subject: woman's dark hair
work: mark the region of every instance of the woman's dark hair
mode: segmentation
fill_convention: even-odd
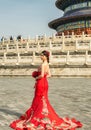
[[[43,52],[42,50],[42,54],[47,57],[47,61],[49,64],[49,57],[50,53],[48,51],[44,50]]]

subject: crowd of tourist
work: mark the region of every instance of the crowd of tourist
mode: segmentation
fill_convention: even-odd
[[[3,36],[2,35],[1,42],[4,41],[8,40],[13,41],[15,39],[13,38],[15,37],[11,36],[8,38],[7,38]],[[20,41],[22,38],[21,34],[20,36],[19,34],[16,39],[16,40]]]

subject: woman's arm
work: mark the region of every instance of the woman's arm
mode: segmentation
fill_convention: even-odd
[[[48,71],[47,78],[51,77],[51,75],[50,68],[48,66]]]
[[[41,75],[38,76],[34,79],[38,80],[36,79],[42,79],[40,78],[44,77],[44,65],[42,63],[41,68]]]

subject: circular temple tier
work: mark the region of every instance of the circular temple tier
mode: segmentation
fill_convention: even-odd
[[[62,34],[63,31],[65,35],[72,34],[73,31],[74,33],[80,35],[78,34],[82,34],[82,32],[86,32],[84,33],[89,34],[91,33],[91,0],[57,0],[56,3],[55,3],[58,8],[64,11],[64,15],[60,18],[54,20],[49,23],[49,27],[54,29],[56,30],[58,35]]]

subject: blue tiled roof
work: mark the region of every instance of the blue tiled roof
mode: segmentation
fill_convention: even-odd
[[[64,17],[76,16],[81,15],[91,14],[91,8],[86,8],[84,9],[78,9],[74,11],[70,11],[66,14],[65,15]]]
[[[68,17],[64,17],[64,16],[60,18],[54,20],[49,23],[49,27],[52,28],[56,29],[59,25],[71,22],[73,22],[77,21],[90,19],[91,21],[91,14],[88,14],[84,15],[80,15],[76,16],[78,15]]]
[[[57,0],[55,4],[59,9],[63,10],[70,5],[81,3],[91,1],[91,0]]]

